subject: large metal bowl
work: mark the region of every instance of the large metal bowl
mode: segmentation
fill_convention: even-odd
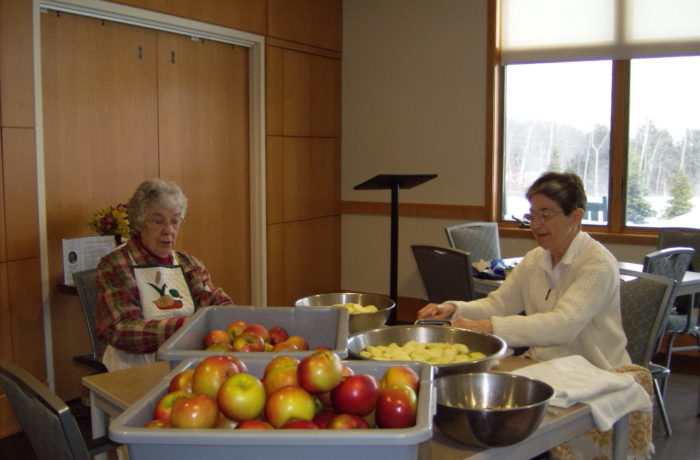
[[[351,335],[348,340],[348,352],[352,358],[367,359],[359,354],[368,346],[387,345],[394,343],[402,345],[412,340],[423,343],[434,342],[461,343],[466,345],[470,351],[476,351],[484,353],[486,357],[472,361],[460,363],[434,365],[436,376],[469,372],[482,372],[490,370],[497,361],[506,354],[507,346],[504,340],[494,335],[445,326],[407,325],[380,328]]]
[[[541,423],[554,392],[553,388],[544,382],[513,374],[488,372],[445,376],[435,379],[437,394],[437,408],[434,420],[439,429],[449,437],[459,442],[479,447],[502,447],[522,441],[534,432]]]
[[[346,293],[331,293],[315,295],[298,299],[295,303],[295,307],[332,306],[336,304],[355,303],[365,306],[370,305],[375,305],[379,311],[371,313],[360,313],[350,314],[348,332],[352,334],[384,326],[389,318],[392,311],[396,308],[395,303],[391,298],[378,295],[362,293],[344,292]]]

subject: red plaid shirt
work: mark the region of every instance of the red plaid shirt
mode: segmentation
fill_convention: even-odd
[[[186,317],[147,321],[143,318],[139,292],[131,265],[140,265],[162,263],[155,256],[149,253],[132,238],[124,246],[113,251],[102,258],[98,266],[96,279],[98,299],[98,305],[96,315],[96,332],[101,339],[116,348],[131,353],[149,353],[154,351],[185,323]],[[202,306],[219,305],[233,305],[231,298],[222,290],[213,286],[206,268],[195,258],[178,251],[177,260],[182,267],[194,301],[195,309]]]

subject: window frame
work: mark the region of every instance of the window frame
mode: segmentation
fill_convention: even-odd
[[[629,117],[630,71],[631,63],[630,59],[613,59],[612,76],[611,122],[608,221],[606,225],[583,225],[584,230],[602,242],[657,246],[659,227],[629,227],[625,225],[625,214]],[[530,238],[532,233],[527,229],[518,228],[518,222],[502,220],[503,172],[503,137],[504,131],[503,108],[505,82],[504,77],[504,66],[500,54],[500,22],[501,0],[488,1],[487,74],[487,101],[486,114],[488,122],[486,128],[486,179],[485,202],[487,218],[498,223],[502,236],[511,237]]]

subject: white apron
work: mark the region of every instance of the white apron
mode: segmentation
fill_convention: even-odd
[[[173,253],[173,265],[160,265],[156,264],[136,266],[132,266],[141,301],[142,314],[145,320],[158,320],[191,316],[194,312],[194,302],[185,278],[182,266],[178,264],[175,253]],[[156,352],[148,353],[129,353],[107,345],[102,360],[109,371],[119,370],[156,362]]]

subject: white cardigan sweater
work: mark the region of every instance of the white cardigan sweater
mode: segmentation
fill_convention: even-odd
[[[581,355],[593,364],[603,369],[607,369],[631,363],[625,348],[626,340],[621,321],[619,286],[619,272],[616,259],[605,247],[583,232],[579,232],[558,265],[552,269],[550,252],[539,247],[529,251],[500,287],[485,298],[469,302],[452,301],[457,307],[453,317],[463,317],[473,320],[491,319],[495,335],[504,339],[510,347],[530,347],[528,354],[535,360],[547,360],[575,354]],[[526,316],[518,315],[524,311]]]

